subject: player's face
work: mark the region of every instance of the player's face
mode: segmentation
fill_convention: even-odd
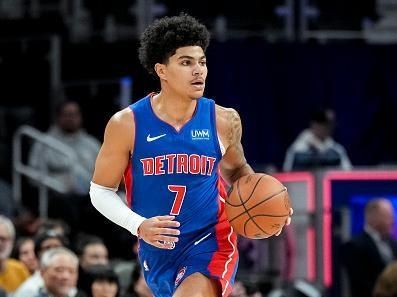
[[[198,46],[185,46],[177,49],[175,54],[169,58],[168,63],[164,65],[164,74],[163,78],[166,84],[171,90],[179,95],[186,96],[192,99],[197,99],[203,96],[207,74],[208,70],[207,71],[206,58],[203,49]]]

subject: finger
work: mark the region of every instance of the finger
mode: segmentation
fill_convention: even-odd
[[[165,245],[165,244],[158,241],[152,241],[148,243],[150,243],[150,244],[161,249],[169,249],[169,247]]]
[[[164,228],[157,228],[155,231],[156,234],[167,235],[176,235],[176,236],[180,235],[180,231],[176,229]]]
[[[175,219],[175,216],[167,215],[163,216],[157,216],[156,218],[161,221],[170,221]]]
[[[294,212],[293,208],[290,208],[290,211],[289,216],[292,216]]]
[[[168,249],[174,249],[175,247],[175,242],[165,242],[163,243],[165,248]]]
[[[154,237],[153,238],[158,241],[169,242],[178,242],[179,240],[179,238],[177,237],[168,236],[162,235],[158,235]]]
[[[286,221],[285,225],[288,225],[286,226],[290,225],[291,221],[291,217],[288,217]]]
[[[180,226],[180,223],[177,221],[172,221],[168,220],[166,221],[159,221],[154,223],[154,226],[158,228],[177,227],[176,228]]]

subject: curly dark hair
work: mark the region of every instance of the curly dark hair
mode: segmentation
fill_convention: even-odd
[[[176,50],[181,47],[188,46],[200,46],[205,51],[209,44],[210,35],[206,27],[193,17],[186,14],[182,14],[178,16],[166,17],[157,20],[152,24],[146,28],[142,35],[140,40],[139,57],[141,63],[150,74],[155,74],[154,65],[157,63],[166,63],[169,57],[175,54]]]

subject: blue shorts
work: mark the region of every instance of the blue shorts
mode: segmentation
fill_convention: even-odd
[[[177,247],[173,250],[164,250],[155,248],[148,248],[146,243],[140,244],[139,254],[139,258],[146,282],[152,291],[155,297],[172,297],[177,287],[185,278],[194,273],[198,272],[212,279],[218,280],[222,290],[222,296],[227,296],[231,293],[238,264],[237,237],[230,226],[228,222],[223,222],[210,229],[208,229],[181,246],[177,242]]]

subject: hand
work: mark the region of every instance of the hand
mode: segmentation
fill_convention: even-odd
[[[285,224],[275,235],[275,236],[279,236],[280,235],[282,231],[284,226],[286,226],[290,225],[291,221],[291,217],[293,214],[293,210],[294,209],[290,208],[289,216],[288,217]]]
[[[139,236],[146,242],[156,247],[163,249],[170,249],[174,248],[175,244],[179,240],[177,236],[180,234],[180,230],[174,229],[180,226],[180,222],[174,221],[175,216],[165,215],[167,216],[158,216],[147,219],[142,222],[138,229]]]

